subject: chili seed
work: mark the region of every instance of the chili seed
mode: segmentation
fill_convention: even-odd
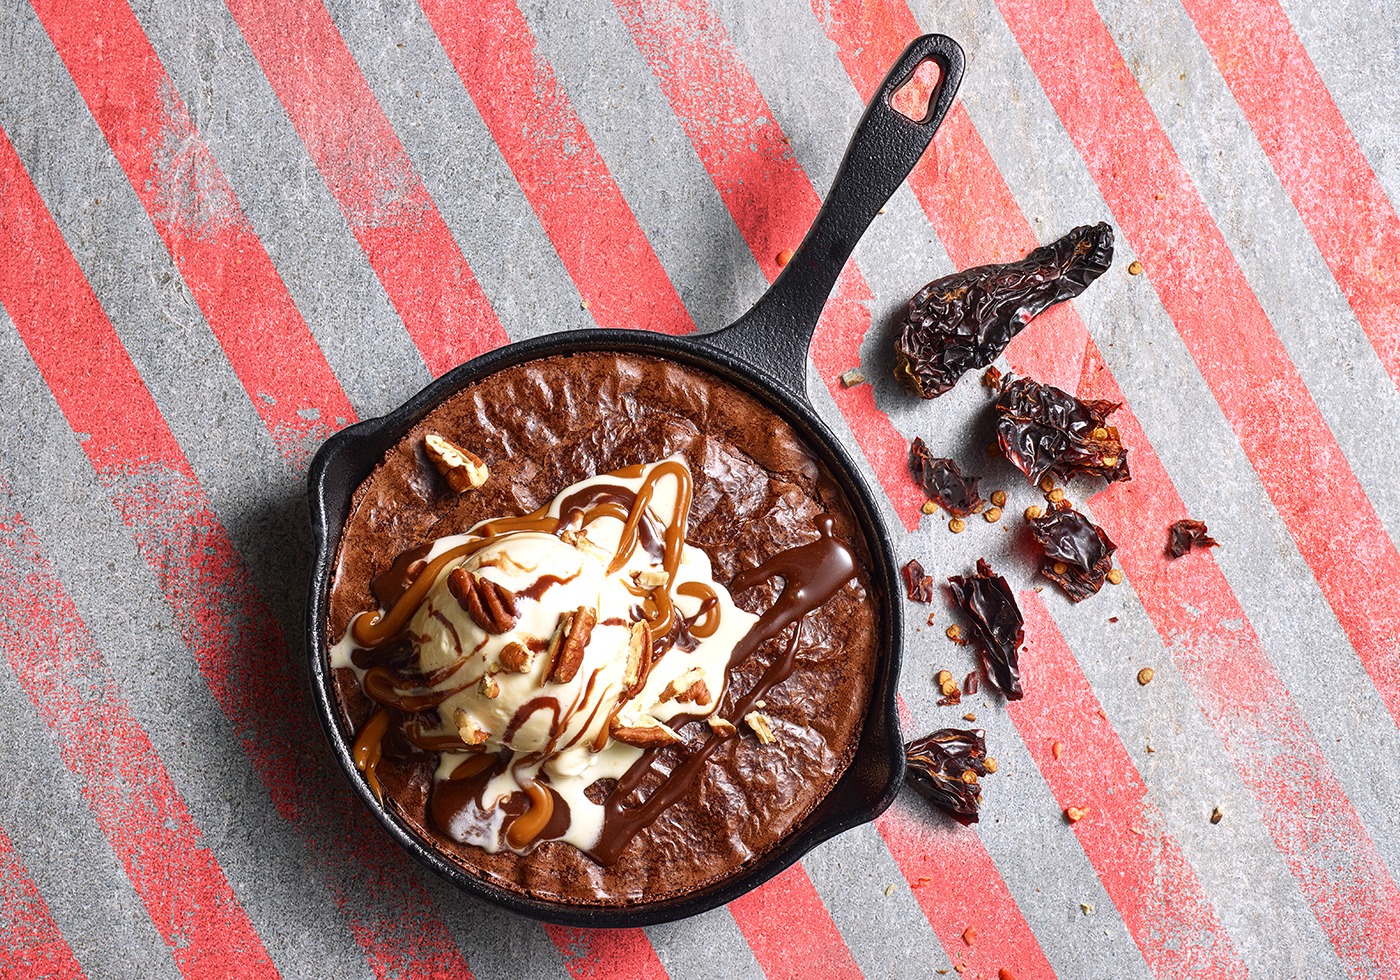
[[[960,778],[965,784],[975,784],[978,780],[977,774],[969,769],[963,771]]]
[[[1135,276],[1140,275],[1143,271],[1143,264],[1139,261],[1133,260],[1128,267],[1129,274]]]
[[[948,526],[950,531],[955,534],[963,532],[967,527],[965,520],[955,517],[950,521]]]
[[[976,722],[976,717],[975,713],[970,712],[963,715],[963,720],[970,722]]]
[[[1068,822],[1072,823],[1076,823],[1083,819],[1088,813],[1088,807],[1083,807],[1071,806],[1065,809],[1064,814]]]
[[[926,500],[921,508],[922,513],[926,515],[932,515],[937,511],[938,506],[934,500]]]
[[[994,757],[987,757],[984,763],[988,773],[995,773],[998,769],[998,763]]]
[[[1033,520],[1042,516],[1043,512],[1039,506],[1031,505],[1024,511],[1024,517],[1028,520]]]
[[[1040,480],[1039,487],[1042,491],[1047,493],[1054,489],[1054,482],[1052,476],[1046,475]]]
[[[950,680],[940,683],[940,691],[944,697],[952,697],[958,694],[959,690],[956,684],[953,681]]]
[[[1063,743],[1057,740],[1053,742],[1052,741],[1051,750],[1053,758],[1057,760],[1061,758],[1063,751]]]
[[[988,509],[984,514],[984,520],[990,523],[995,523],[1002,517],[1002,510],[995,506]]]
[[[1066,563],[1062,562],[1055,562],[1052,567],[1052,569],[1056,575],[1064,575],[1067,571],[1068,567]]]
[[[952,680],[952,676],[950,671],[946,669],[942,669],[937,672],[935,679],[940,686]]]
[[[1151,682],[1155,675],[1153,668],[1149,667],[1144,667],[1137,673],[1137,680],[1140,685],[1145,686]]]
[[[951,640],[958,641],[961,637],[961,632],[958,625],[954,624],[949,626],[945,632],[947,637]]]
[[[1063,489],[1055,488],[1048,492],[1046,496],[1049,502],[1057,504],[1065,500],[1065,493]]]
[[[1106,576],[1106,580],[1113,585],[1117,585],[1121,584],[1124,578],[1122,571],[1116,568],[1109,570]]]
[[[993,505],[997,507],[1002,507],[1005,505],[1007,498],[1006,492],[1002,490],[997,490],[992,493],[990,498]]]
[[[776,260],[779,267],[785,267],[791,260],[793,256],[793,250],[789,249],[783,249],[776,255]]]

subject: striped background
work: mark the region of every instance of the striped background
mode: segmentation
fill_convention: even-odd
[[[362,3],[351,0],[0,0],[0,376],[4,377],[0,472],[0,975],[7,977],[932,977],[958,966],[975,978],[1400,977],[1400,247],[1396,0],[864,0],[438,0]],[[665,927],[602,933],[538,926],[461,897],[399,855],[329,765],[298,661],[309,536],[301,496],[307,459],[328,432],[390,409],[450,365],[515,338],[591,325],[687,332],[726,324],[753,301],[814,216],[867,96],[908,38],[928,29],[960,39],[971,59],[962,95],[930,152],[858,248],[818,330],[810,392],[884,494],[901,550],[946,577],[986,554],[1022,591],[1029,641],[1024,702],[981,696],[938,709],[931,674],[971,669],[970,654],[914,618],[901,694],[911,734],[976,714],[998,763],[978,829],[954,828],[911,797],[726,909]],[[919,511],[904,459],[915,434],[1011,493],[1010,516],[1037,499],[1007,464],[986,460],[986,394],[972,381],[932,405],[904,395],[888,377],[890,328],[907,296],[937,274],[1022,253],[1084,221],[1116,226],[1119,261],[1083,298],[1048,313],[1010,347],[1003,367],[1125,405],[1116,418],[1132,450],[1133,482],[1070,491],[1117,542],[1126,582],[1077,607],[1036,584],[1018,517],[955,536]],[[1166,563],[1165,526],[1187,514],[1206,520],[1224,547]],[[860,363],[875,384],[844,390],[835,377]],[[1091,808],[1073,828],[1060,815],[1070,804]]]

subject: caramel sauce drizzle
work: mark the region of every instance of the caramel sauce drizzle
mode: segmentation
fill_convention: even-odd
[[[382,757],[382,741],[390,722],[389,712],[383,708],[378,708],[356,738],[352,751],[352,758],[357,769],[364,774],[367,782],[379,803],[383,805],[383,790],[377,775],[377,766]]]

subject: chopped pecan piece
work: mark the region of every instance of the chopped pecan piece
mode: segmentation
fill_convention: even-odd
[[[666,725],[647,715],[640,715],[634,718],[625,719],[621,717],[614,718],[610,724],[610,735],[615,739],[629,745],[640,748],[659,748],[679,742],[681,737]]]
[[[691,667],[670,682],[663,691],[659,700],[664,703],[673,699],[683,703],[705,704],[713,699],[704,679],[704,671],[697,667]]]
[[[737,732],[737,728],[730,722],[726,719],[718,715],[712,715],[706,719],[707,723],[714,732],[724,737],[729,737],[733,735]]]
[[[563,684],[573,680],[582,664],[585,649],[597,620],[596,610],[582,606],[574,611],[563,615],[549,648],[550,667],[549,679],[552,683]]]
[[[639,587],[648,590],[666,586],[670,579],[669,573],[663,568],[650,567],[637,571],[634,575],[634,579]]]
[[[453,491],[460,493],[481,487],[489,477],[489,469],[480,457],[453,443],[436,433],[427,433],[424,438],[425,453]]]
[[[516,597],[513,592],[490,580],[459,567],[449,573],[448,582],[449,590],[462,608],[479,627],[491,634],[502,634],[511,629],[517,621]]]
[[[479,683],[479,691],[482,696],[489,699],[494,699],[498,697],[500,693],[499,684],[491,674],[484,674]]]
[[[471,746],[482,745],[489,737],[489,733],[478,726],[462,708],[457,708],[454,712],[453,720],[458,732],[459,736],[466,745]]]
[[[518,642],[511,642],[504,647],[498,655],[498,662],[502,670],[514,673],[525,673],[529,671],[532,659],[532,654],[529,648]]]
[[[765,745],[774,743],[776,738],[768,718],[760,712],[752,711],[744,716],[744,720],[756,736],[759,742]]]
[[[628,656],[623,679],[624,688],[622,700],[627,700],[639,693],[644,685],[649,672],[652,643],[649,628],[646,623],[640,621],[632,624],[629,637]]]

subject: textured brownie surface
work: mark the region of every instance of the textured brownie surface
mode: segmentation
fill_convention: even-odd
[[[537,898],[580,904],[615,905],[677,896],[722,879],[770,848],[803,820],[846,768],[856,747],[876,668],[879,602],[870,595],[869,551],[842,490],[790,427],[754,398],[696,369],[644,355],[583,354],[530,361],[469,386],[438,407],[397,444],[357,491],[339,548],[330,601],[330,636],[339,640],[355,612],[376,608],[368,583],[405,549],[467,528],[484,518],[530,512],[576,480],[681,453],[695,475],[689,542],[708,551],[721,584],[778,552],[816,539],[818,516],[832,514],[836,535],[851,544],[859,560],[858,578],[801,622],[797,670],[765,697],[778,742],[764,747],[750,733],[725,741],[683,798],[633,840],[615,864],[605,868],[567,844],[546,843],[527,855],[495,854],[454,842],[438,833],[425,815],[433,763],[387,760],[378,767],[389,805],[416,833],[475,875]],[[483,488],[460,496],[450,491],[422,453],[422,435],[433,430],[481,455],[492,474]],[[733,671],[721,712],[749,687],[792,638],[790,629]],[[709,733],[704,723],[692,723],[639,791],[643,796]],[[371,710],[349,670],[336,676],[345,724],[353,732]],[[769,606],[780,582],[736,594],[739,607],[757,612]]]

